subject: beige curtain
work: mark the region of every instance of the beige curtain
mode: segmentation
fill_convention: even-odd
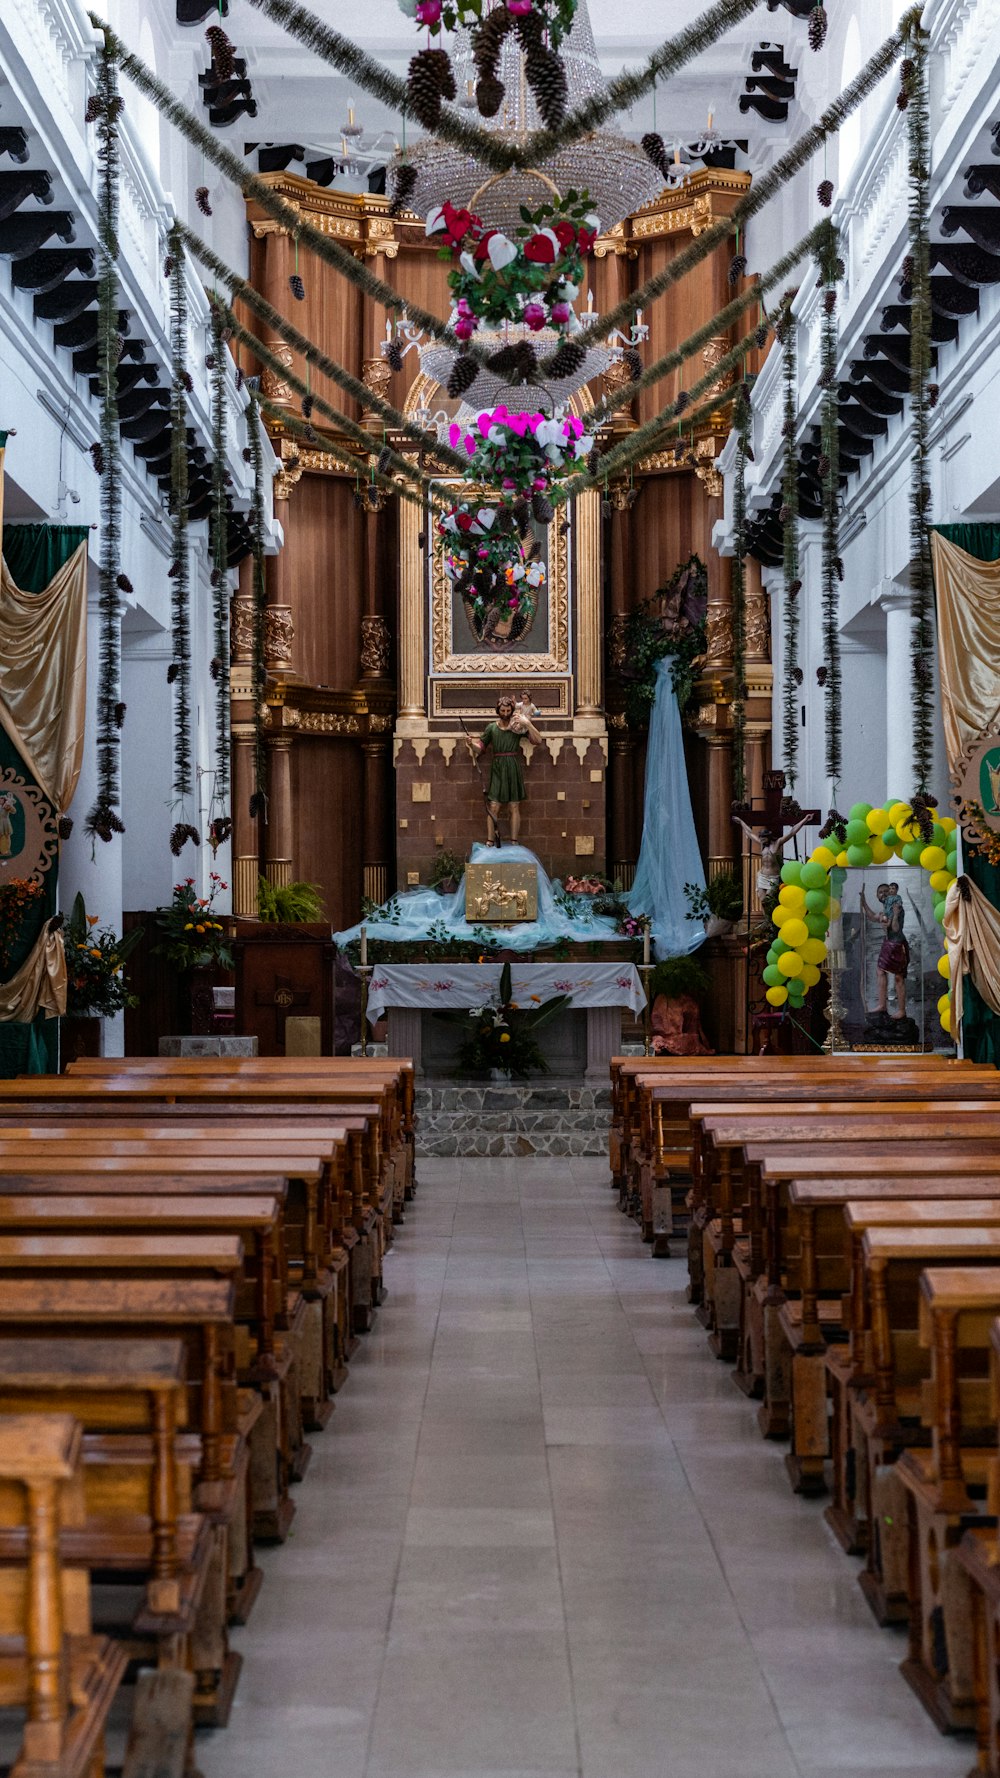
[[[0,985],[0,1021],[17,1021],[31,1024],[40,1010],[49,1018],[65,1015],[67,998],[67,970],[62,930],[51,931],[47,921],[37,942],[29,956],[10,980]]]
[[[41,593],[22,592],[14,583],[0,558],[0,723],[58,813],[67,810],[75,791],[82,762],[85,720],[87,549],[85,541]]]
[[[1000,913],[969,877],[963,876],[952,883],[948,890],[945,907],[944,930],[950,963],[950,988],[952,1004],[952,1030],[957,1032],[963,1013],[963,977],[968,974],[982,999],[993,1012],[1000,1015]]]
[[[979,561],[933,530],[931,545],[937,604],[940,673],[944,733],[949,766],[953,768],[966,747],[986,728],[994,725],[1000,715],[1000,561]]]

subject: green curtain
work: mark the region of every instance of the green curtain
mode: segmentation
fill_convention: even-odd
[[[41,593],[89,535],[89,526],[30,524],[4,525],[2,536],[3,556],[12,579],[24,591]],[[20,1074],[55,1072],[58,1067],[58,1020],[39,1019],[34,1025],[0,1021],[0,1078],[11,1078]],[[11,975],[18,969],[39,937],[44,923],[56,912],[58,896],[57,869],[51,869],[45,877],[45,897],[25,922],[12,955]],[[5,732],[0,728],[0,767],[14,768],[28,783],[37,783]],[[0,450],[5,445],[7,435],[0,433]]]
[[[51,525],[42,523],[6,524],[3,530],[3,554],[9,574],[18,587],[27,592],[42,592],[89,535],[89,526]]]
[[[968,977],[964,986],[963,1044],[966,1056],[975,1062],[991,1062],[1000,1069],[1000,1020],[983,1001]],[[932,527],[949,541],[977,560],[991,562],[1000,559],[1000,525],[988,523],[960,523]],[[982,854],[972,853],[965,858],[965,871],[994,907],[1000,909],[1000,867],[992,866]]]

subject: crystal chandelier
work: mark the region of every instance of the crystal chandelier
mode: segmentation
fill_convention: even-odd
[[[421,215],[446,199],[474,210],[489,226],[509,232],[519,226],[521,205],[534,209],[557,193],[586,190],[606,230],[651,201],[662,188],[663,180],[636,144],[622,136],[595,130],[548,159],[539,167],[496,174],[476,158],[437,138],[419,141],[407,151],[407,163],[418,172],[418,181],[409,203]],[[502,52],[500,72],[506,94],[497,116],[483,123],[507,141],[527,139],[542,123],[524,74],[523,56],[515,36],[507,36]],[[560,50],[568,81],[568,109],[572,110],[606,90],[606,82],[599,65],[586,0],[580,0],[573,25]],[[475,74],[469,33],[459,32],[452,59],[457,87],[467,108],[474,107]]]

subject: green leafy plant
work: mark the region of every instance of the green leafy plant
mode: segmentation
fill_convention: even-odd
[[[228,886],[212,871],[210,878],[212,886],[208,898],[197,898],[192,877],[174,886],[172,903],[157,910],[157,924],[164,936],[154,952],[165,957],[179,968],[185,970],[200,967],[233,968],[233,959],[223,923],[214,911],[215,898]]]
[[[96,1015],[110,1016],[138,1004],[138,997],[129,992],[123,968],[128,958],[143,938],[145,928],[136,928],[126,936],[120,938],[110,926],[99,926],[100,915],[87,915],[83,894],[78,893],[64,925],[64,937],[67,967],[67,1015],[77,1017]]]
[[[556,995],[543,1002],[532,996],[533,1005],[525,1008],[513,1000],[510,963],[505,961],[495,996],[488,1002],[464,1011],[444,1009],[434,1015],[447,1022],[465,1025],[468,1031],[456,1054],[456,1074],[481,1076],[495,1069],[525,1079],[533,1072],[549,1072],[547,1063],[533,1033],[571,1001],[570,994]]]
[[[258,916],[262,922],[293,924],[321,921],[324,913],[324,904],[320,886],[299,879],[284,885],[273,885],[260,875],[258,882]]]
[[[700,1003],[707,994],[709,987],[709,978],[703,967],[692,956],[678,956],[668,958],[657,964],[650,977],[650,1001],[661,995],[673,1000],[687,994]]]
[[[436,855],[428,877],[428,885],[433,888],[448,880],[454,880],[456,884],[465,873],[465,860],[446,848]]]
[[[668,656],[672,658],[671,679],[682,712],[690,700],[697,674],[697,666],[706,649],[705,609],[707,601],[708,579],[706,566],[696,554],[678,567],[665,585],[628,615],[623,634],[623,664],[620,675],[625,684],[625,717],[628,728],[641,729],[647,726],[655,695],[657,662]]]
[[[689,910],[686,917],[693,920],[704,921],[712,917],[728,921],[734,921],[740,918],[743,910],[743,892],[739,880],[734,872],[728,869],[717,872],[704,888],[699,885],[688,883],[683,887]]]

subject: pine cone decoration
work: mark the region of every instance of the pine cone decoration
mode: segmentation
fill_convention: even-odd
[[[555,350],[549,363],[549,373],[555,381],[572,376],[583,366],[586,358],[586,348],[577,340],[564,340]]]
[[[801,686],[804,680],[804,675],[801,668],[795,667],[792,672],[792,677],[796,686]]]
[[[133,585],[127,575],[123,573],[119,573],[116,578],[116,585],[118,589],[127,595],[131,595],[134,591]]]
[[[613,510],[611,502],[609,498],[603,497],[600,503],[601,518],[606,519],[611,519]]]
[[[294,298],[298,301],[304,301],[306,293],[304,283],[301,277],[298,273],[293,273],[289,278],[289,286]]]
[[[622,360],[628,371],[632,382],[638,381],[642,374],[643,370],[642,358],[638,350],[632,346],[624,350]]]
[[[117,702],[114,707],[113,716],[116,727],[120,730],[123,726],[127,708],[126,702]]]
[[[548,497],[542,491],[534,492],[531,503],[531,509],[532,515],[536,522],[543,525],[549,525],[554,517],[554,508]]]
[[[837,293],[836,289],[831,287],[824,291],[823,304],[824,312],[829,316],[835,312],[837,301]]]
[[[60,840],[65,840],[69,838],[73,830],[74,823],[71,817],[63,815],[59,817],[57,824],[57,829]]]
[[[808,38],[811,49],[815,52],[821,51],[826,39],[828,26],[828,20],[825,8],[822,4],[817,4],[813,9],[809,17],[808,30]]]
[[[266,806],[266,799],[263,792],[257,790],[252,793],[249,802],[249,816],[253,820],[264,814]]]
[[[104,457],[102,445],[98,442],[95,442],[90,445],[89,450],[94,470],[98,475],[102,475],[104,471]]]
[[[842,583],[845,577],[845,572],[843,560],[839,556],[834,558],[833,566],[836,577]]]
[[[163,274],[166,279],[170,279],[175,268],[176,262],[172,255],[168,254],[165,258],[163,268]]]
[[[87,822],[87,831],[105,843],[109,843],[113,836],[113,832],[106,808],[99,806],[92,813]]]
[[[818,380],[818,386],[822,389],[827,390],[832,388],[836,381],[836,374],[835,370],[831,368],[827,368],[821,374]]]
[[[755,330],[754,335],[754,343],[758,350],[764,350],[767,344],[769,331],[767,322],[761,322]]]
[[[939,387],[935,382],[927,385],[927,392],[928,406],[932,409],[937,405],[940,393]]]
[[[377,460],[376,469],[377,474],[383,476],[387,475],[390,469],[392,452],[390,448],[387,444],[382,447]]]
[[[488,360],[488,365],[490,369],[505,377],[517,368],[517,348],[513,345],[507,344],[491,354]]]
[[[173,684],[177,679],[180,672],[180,668],[179,664],[175,662],[171,662],[167,670],[167,684]]]
[[[484,18],[474,29],[472,35],[472,54],[479,77],[490,76],[496,77],[504,39],[513,26],[513,16],[503,7],[498,7]]]
[[[419,176],[417,168],[409,163],[404,163],[394,169],[391,199],[388,212],[391,217],[399,217],[406,208],[416,188]]]
[[[248,447],[244,447],[242,451],[242,457],[244,461],[249,464],[252,460],[253,456],[252,450]]]
[[[735,287],[747,271],[747,260],[745,255],[741,253],[733,256],[728,269],[728,280],[730,287]]]
[[[431,49],[424,49],[412,58],[409,65],[407,79],[407,94],[411,111],[417,121],[429,130],[435,129],[440,120],[442,99],[438,66],[436,60],[437,52]]]
[[[543,123],[547,129],[557,129],[565,119],[568,94],[568,85],[564,66],[558,55],[549,48],[542,48],[526,58],[525,69],[527,80],[534,94]]]
[[[821,454],[818,459],[817,466],[818,473],[821,480],[825,481],[830,474],[831,468],[831,462],[828,456]]]
[[[209,666],[209,671],[213,682],[218,682],[221,672],[222,664],[218,657],[213,657]]]
[[[468,355],[462,354],[455,359],[447,384],[448,395],[453,399],[458,399],[470,389],[478,376],[479,368],[477,360]]]
[[[514,500],[512,508],[512,516],[522,539],[526,536],[530,528],[531,511],[529,502],[525,496],[520,495]]]
[[[205,34],[210,46],[213,71],[220,81],[227,81],[233,77],[235,70],[235,47],[219,24],[208,27]]]
[[[819,666],[816,671],[816,679],[819,686],[825,686],[828,676],[828,670],[826,666]]]
[[[596,444],[589,454],[587,460],[587,468],[588,474],[592,477],[596,476],[600,467],[601,453]]]
[[[198,208],[203,215],[209,217],[213,214],[209,198],[208,186],[199,186],[195,192],[195,200]]]
[[[392,371],[397,372],[403,369],[403,350],[394,338],[386,351],[386,360]]]
[[[493,75],[482,75],[477,82],[475,92],[477,108],[481,116],[488,119],[496,116],[503,101],[505,89],[503,83]]]
[[[311,418],[314,406],[314,394],[308,393],[301,398],[301,411],[304,418],[307,419]]]
[[[98,94],[94,93],[89,97],[85,111],[85,123],[89,125],[97,121],[101,114],[101,102]]]
[[[171,831],[169,840],[170,850],[175,857],[180,855],[187,838],[186,824],[176,823]]]
[[[821,206],[828,209],[831,207],[833,198],[834,190],[833,182],[827,178],[821,181],[817,189],[817,197]]]
[[[642,151],[653,166],[666,181],[669,168],[669,158],[665,144],[661,135],[657,132],[650,131],[643,135],[640,144]]]
[[[789,584],[788,591],[788,598],[796,598],[800,592],[802,587],[802,583],[800,579],[795,579]]]
[[[674,414],[679,415],[683,413],[690,404],[690,396],[688,391],[682,389],[678,394],[674,403]]]
[[[909,101],[909,94],[904,86],[897,94],[896,99],[896,107],[902,113],[908,109]]]

